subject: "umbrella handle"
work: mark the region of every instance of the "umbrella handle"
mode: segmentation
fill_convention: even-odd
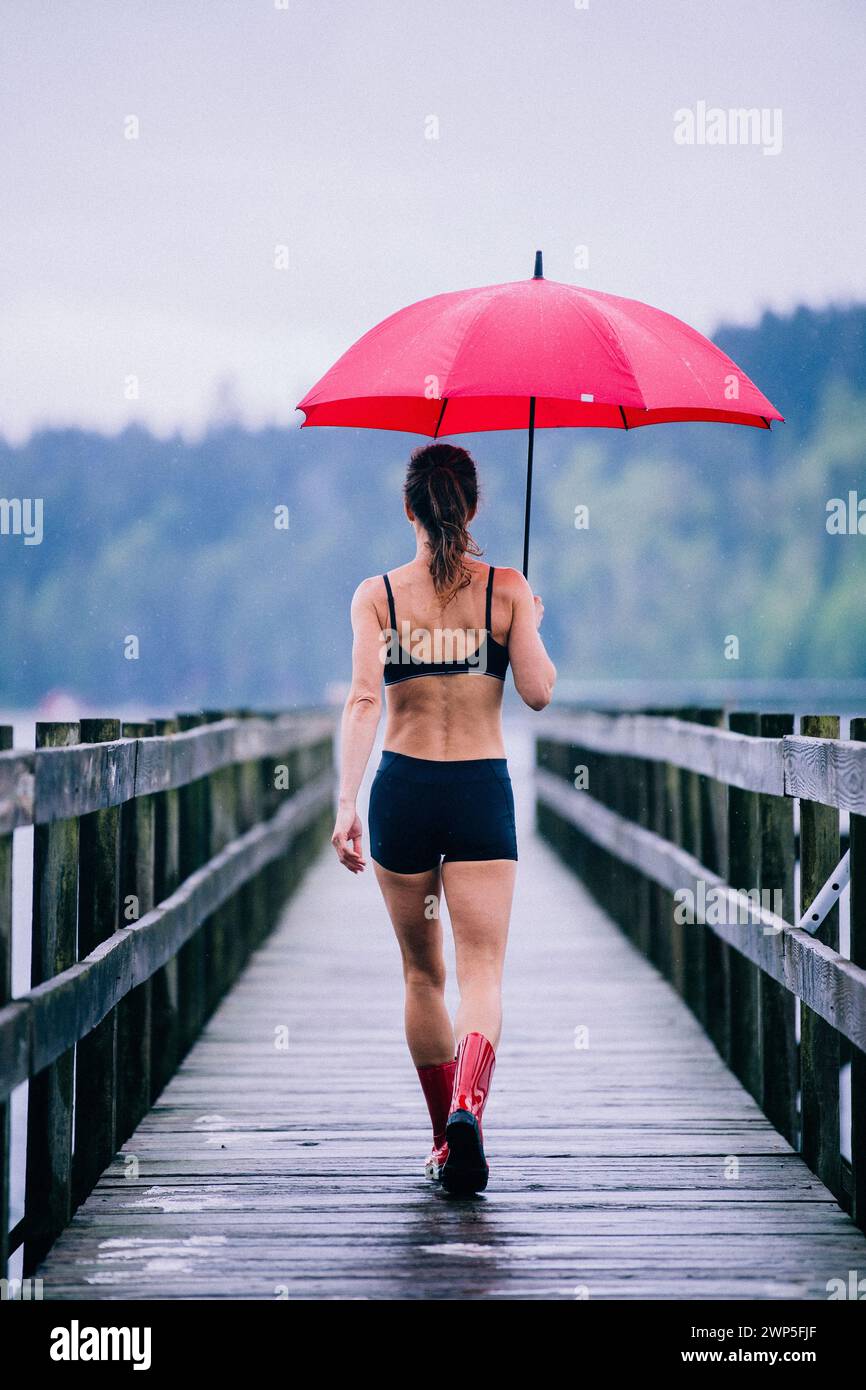
[[[531,507],[532,478],[534,442],[536,399],[533,395],[530,399],[527,469],[525,500],[524,546],[523,555],[523,571],[524,577],[528,578],[529,543]]]

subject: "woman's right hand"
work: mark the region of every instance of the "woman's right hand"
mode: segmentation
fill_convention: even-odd
[[[331,842],[341,863],[353,873],[363,872],[366,866],[362,850],[362,826],[354,804],[339,805]]]
[[[536,629],[540,629],[544,613],[544,606],[542,600],[539,595],[534,595],[533,598],[535,609],[535,613]]]

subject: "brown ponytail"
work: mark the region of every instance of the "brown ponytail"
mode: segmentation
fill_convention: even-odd
[[[451,595],[471,582],[463,562],[466,554],[477,556],[482,553],[468,529],[468,523],[477,505],[478,491],[475,463],[465,449],[447,444],[434,444],[416,449],[410,459],[404,489],[405,501],[428,535],[432,553],[430,569],[437,595]]]

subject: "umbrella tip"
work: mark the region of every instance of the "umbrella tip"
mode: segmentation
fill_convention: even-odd
[[[544,278],[543,273],[543,259],[541,250],[536,250],[535,257],[535,261],[534,274],[533,278],[537,279]]]

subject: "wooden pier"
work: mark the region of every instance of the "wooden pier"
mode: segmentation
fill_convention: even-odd
[[[357,879],[341,869],[327,846],[296,883],[273,931],[261,937],[172,1076],[147,1108],[36,1269],[46,1300],[593,1299],[826,1299],[856,1271],[866,1274],[866,1238],[848,1213],[853,1167],[848,1163],[848,1192],[832,1193],[765,1113],[768,1095],[738,1078],[683,990],[697,975],[694,957],[681,958],[682,938],[664,955],[661,888],[625,930],[602,905],[601,839],[631,854],[631,869],[650,841],[628,839],[622,826],[627,787],[619,782],[619,812],[579,810],[570,774],[576,748],[603,741],[610,759],[619,740],[635,771],[634,729],[602,723],[565,726],[549,720],[539,744],[538,796],[544,838],[533,831],[530,815],[519,816],[521,861],[506,976],[505,1028],[485,1124],[492,1180],[484,1196],[455,1201],[425,1181],[421,1171],[429,1140],[425,1107],[403,1040],[399,956],[371,871]],[[696,777],[719,748],[698,738],[692,744],[666,721],[653,729],[657,767],[679,747]],[[749,1082],[745,1028],[766,1042],[770,1021],[741,1022],[738,991],[728,988],[725,1037],[741,1037],[732,1059]],[[740,766],[739,780],[767,775],[778,750],[770,738]],[[607,863],[612,908],[622,917],[639,878],[617,878]],[[568,865],[575,853],[596,897]],[[704,928],[700,950],[715,949]],[[764,1049],[759,1073],[770,1073]]]

